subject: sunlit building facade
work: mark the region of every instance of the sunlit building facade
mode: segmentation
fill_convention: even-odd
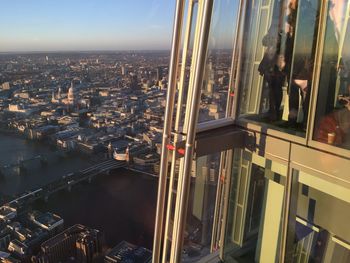
[[[350,179],[349,175],[350,161],[350,0],[231,0],[177,1],[174,26],[161,159],[153,257],[153,262],[335,262],[340,263],[350,262]]]

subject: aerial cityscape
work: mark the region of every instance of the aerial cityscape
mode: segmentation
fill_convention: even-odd
[[[350,177],[350,0],[290,0],[272,1],[190,0],[186,1],[142,0],[123,1],[109,0],[48,0],[1,0],[0,31],[0,263],[99,263],[286,262],[317,262],[350,263]]]
[[[83,203],[77,201],[77,206],[85,207],[89,206],[91,210],[100,210],[92,204],[99,205],[96,200],[101,200],[106,209],[113,209],[113,205],[93,189],[96,184],[115,184],[117,176],[132,176],[144,184],[144,193],[136,192],[130,195],[146,196],[145,203],[138,206],[149,206],[152,212],[148,222],[141,222],[147,226],[130,241],[151,249],[156,192],[156,179],[159,169],[160,151],[169,59],[169,51],[127,51],[123,52],[92,52],[20,53],[0,54],[0,130],[2,155],[9,155],[0,160],[0,198],[1,202],[0,215],[1,224],[0,249],[8,262],[24,261],[41,262],[52,262],[48,257],[63,260],[72,257],[91,257],[87,261],[107,255],[122,237],[114,237],[110,229],[106,229],[104,224],[96,223],[105,229],[94,229],[89,225],[82,225],[81,218],[68,215],[69,219],[56,213],[69,205],[62,201],[69,197],[59,196],[65,193],[71,198],[81,198],[82,192],[89,188],[94,200]],[[207,79],[203,94],[203,102],[201,108],[201,120],[206,120],[222,118],[226,105],[224,104],[228,82],[229,62],[225,51],[213,52],[208,65]],[[65,231],[79,232],[71,241],[70,247],[65,254],[54,254],[50,252],[54,246],[66,246]],[[124,233],[124,239],[131,237],[131,233]],[[102,220],[97,218],[92,224]],[[189,67],[186,79],[188,83]],[[131,204],[131,199],[124,201]],[[78,214],[81,209],[75,208]]]

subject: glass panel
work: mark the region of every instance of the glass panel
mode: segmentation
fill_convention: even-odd
[[[271,128],[301,136],[305,136],[313,71],[314,59],[317,36],[318,18],[321,0],[301,0],[261,1],[248,1],[247,6],[243,40],[241,68],[239,85],[240,91],[240,98],[239,113],[241,118],[250,122],[263,123]]]
[[[220,153],[219,153],[209,155],[200,157],[193,161],[191,182],[188,208],[187,213],[187,222],[185,232],[183,251],[183,257],[182,262],[195,262],[204,256],[210,253],[210,249],[212,234],[214,215],[217,185],[219,173],[220,159]]]
[[[349,262],[350,258],[350,229],[348,226],[348,222],[350,215],[350,190],[305,173],[296,171],[293,171],[293,181],[291,205],[288,229],[287,243],[286,262],[319,262],[342,263]]]
[[[204,81],[202,91],[202,96],[199,113],[198,122],[202,122],[220,119],[225,117],[228,98],[231,99],[228,95],[231,67],[231,62],[235,37],[239,0],[214,0],[213,12],[209,37],[209,43]]]
[[[197,2],[192,3],[192,7],[188,6],[188,12],[192,10],[191,16],[189,15],[187,16],[188,22],[186,20],[186,26],[189,26],[189,32],[185,32],[186,28],[184,30],[183,34],[188,33],[187,40],[185,34],[184,37],[184,41],[188,41],[187,46],[187,50],[183,50],[181,65],[181,70],[179,73],[179,81],[178,85],[177,96],[176,119],[175,130],[183,133],[186,110],[185,109],[190,95],[188,94],[189,84],[191,72],[192,67],[190,66],[194,63],[193,58],[194,44],[196,28],[196,24],[198,23],[198,10],[199,6]],[[190,25],[187,24],[190,23]]]
[[[280,246],[280,241],[285,177],[287,172],[287,166],[272,162],[249,152],[242,150],[235,150],[234,154],[233,167],[229,197],[228,218],[226,227],[224,252],[225,256],[225,262],[278,262]]]
[[[349,79],[350,75],[350,37],[349,14],[349,9],[350,1],[345,0],[341,1],[329,1],[327,13],[326,28],[323,53],[321,67],[317,105],[315,121],[314,139],[321,142],[337,146],[343,148],[350,149],[350,83]]]

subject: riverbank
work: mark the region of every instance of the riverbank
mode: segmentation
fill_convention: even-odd
[[[65,226],[68,226],[79,223],[103,231],[106,241],[107,247],[113,247],[121,241],[125,240],[138,245],[144,246],[148,248],[152,248],[155,212],[157,195],[157,179],[140,173],[134,172],[124,168],[116,170],[107,175],[96,177],[90,184],[83,183],[74,187],[71,192],[65,191],[61,191],[51,196],[47,202],[41,200],[34,203],[32,208],[42,211],[49,211],[60,215],[65,221]]]
[[[12,134],[9,135],[0,133],[0,166],[2,170],[2,175],[0,178],[0,194],[8,196],[15,196],[30,190],[39,188],[51,182],[56,180],[69,173],[89,167],[95,163],[89,157],[72,154],[63,155],[55,148],[39,142],[28,140]],[[26,172],[21,174],[16,167],[4,168],[10,164],[17,164],[22,160],[26,160],[39,155],[45,157],[46,165],[42,166],[39,160],[35,160],[25,163]]]
[[[64,219],[66,227],[79,223],[103,231],[105,235],[107,247],[112,247],[124,240],[149,248],[152,247],[155,211],[157,195],[157,178],[149,173],[126,168],[121,168],[104,175],[94,177],[91,183],[85,182],[73,186],[70,192],[65,189],[51,195],[46,202],[42,199],[30,204],[28,209],[36,209],[43,212],[49,211],[58,214]],[[54,150],[44,144],[24,139],[12,134],[8,135],[0,133],[0,165],[15,162],[20,158],[44,154],[48,159],[48,166],[42,167],[37,164],[30,164],[30,172],[24,175],[8,174],[1,179],[0,186],[0,193],[7,197],[22,194],[29,190],[40,188],[51,181],[56,180],[69,173],[90,167],[89,159],[73,154],[62,159],[56,156]]]

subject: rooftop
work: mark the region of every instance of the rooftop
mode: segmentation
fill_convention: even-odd
[[[114,262],[118,263],[125,262],[129,262],[140,263],[151,262],[152,256],[152,252],[149,250],[145,248],[131,244],[125,241],[122,241],[108,253],[105,257],[105,262]]]

